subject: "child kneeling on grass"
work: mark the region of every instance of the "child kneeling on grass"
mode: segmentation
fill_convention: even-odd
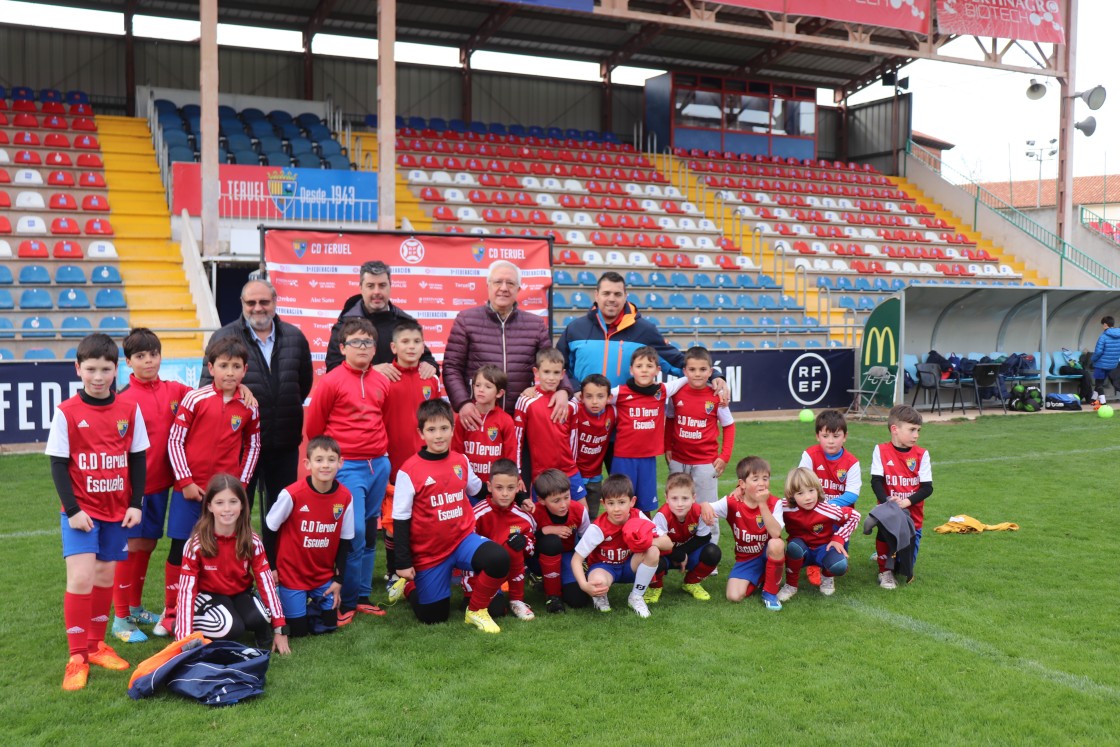
[[[660,599],[665,574],[674,567],[685,573],[681,588],[699,601],[708,601],[711,595],[702,587],[701,582],[713,573],[721,558],[721,550],[713,539],[713,525],[701,521],[701,507],[696,500],[696,486],[692,476],[683,472],[671,473],[666,482],[666,502],[655,514],[653,518],[655,524],[673,543],[671,554],[661,558],[658,572],[645,595],[647,603],[656,603]]]
[[[639,617],[647,618],[651,615],[643,596],[657,570],[661,554],[672,552],[672,541],[658,530],[652,521],[635,507],[637,500],[632,482],[625,474],[610,475],[602,484],[601,505],[604,511],[589,527],[576,547],[571,562],[571,568],[579,587],[590,596],[596,609],[603,613],[611,611],[607,594],[614,582],[634,583],[626,601]],[[585,558],[590,566],[586,575],[583,566]]]
[[[282,606],[261,539],[252,531],[249,506],[245,489],[239,478],[229,474],[219,473],[211,477],[202,500],[200,516],[183,550],[174,633],[178,641],[198,630],[211,639],[238,639],[251,630],[258,648],[271,648],[281,654],[290,653]],[[254,592],[254,579],[260,596]]]
[[[730,572],[726,592],[729,601],[738,602],[749,596],[761,585],[763,603],[768,610],[777,611],[781,609],[781,604],[777,597],[783,566],[785,546],[780,537],[783,526],[782,500],[770,494],[770,466],[765,460],[757,456],[747,456],[735,466],[739,484],[733,493],[714,503],[702,505],[702,521],[709,522],[714,517],[726,519],[733,533],[735,545],[735,564]]]
[[[786,582],[778,593],[778,600],[785,603],[798,592],[798,581],[803,564],[821,569],[820,591],[825,596],[833,595],[835,588],[834,578],[845,574],[848,569],[848,553],[844,546],[861,518],[859,512],[850,507],[841,507],[826,502],[821,484],[809,468],[801,467],[791,470],[786,479],[784,489],[786,503],[783,513],[784,524],[788,535],[785,554]]]
[[[418,454],[405,462],[398,472],[394,490],[393,519],[398,580],[390,589],[389,600],[393,604],[403,596],[409,599],[417,619],[426,624],[444,622],[450,618],[450,583],[453,568],[475,573],[472,582],[473,590],[464,621],[487,633],[499,633],[500,629],[490,616],[488,607],[510,571],[510,557],[501,546],[474,533],[475,517],[467,496],[477,494],[483,486],[463,454],[450,451],[454,417],[448,402],[433,399],[420,405],[417,412],[418,429],[426,445]]]
[[[351,494],[336,478],[341,462],[341,450],[337,441],[327,436],[317,436],[307,444],[305,467],[310,476],[283,489],[266,517],[266,524],[273,533],[273,546],[266,548],[271,562],[277,570],[279,582],[278,592],[292,637],[333,633],[337,628],[341,588],[354,531],[354,512]]]

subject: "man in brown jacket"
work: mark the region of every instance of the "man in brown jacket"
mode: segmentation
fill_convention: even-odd
[[[499,366],[508,374],[509,382],[503,404],[504,409],[512,415],[518,396],[533,385],[533,368],[538,350],[552,345],[546,319],[517,309],[517,299],[521,284],[519,267],[507,261],[499,260],[490,265],[487,282],[488,302],[460,313],[455,320],[447,341],[443,363],[443,378],[446,391],[452,405],[467,429],[475,429],[482,421],[472,399],[471,384],[474,375],[482,365],[491,364]],[[552,399],[554,417],[562,419],[566,416],[568,400],[573,390],[567,377]]]

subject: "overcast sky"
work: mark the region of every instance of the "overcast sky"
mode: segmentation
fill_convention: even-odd
[[[1048,94],[1040,101],[1030,101],[1025,94],[1031,75],[999,72],[971,66],[920,61],[904,69],[899,77],[909,77],[914,101],[913,128],[957,145],[945,155],[946,163],[962,175],[984,181],[1038,178],[1039,162],[1025,156],[1027,139],[1044,144],[1058,135],[1058,85],[1047,78]],[[1078,133],[1075,140],[1074,172],[1077,176],[1120,172],[1120,144],[1114,136],[1120,131],[1120,71],[1116,46],[1120,37],[1120,3],[1116,0],[1080,0],[1077,36],[1076,86],[1082,91],[1100,83],[1109,90],[1109,99],[1101,109],[1091,113],[1082,101],[1076,105],[1076,120],[1092,115],[1097,119],[1097,131],[1090,139]],[[0,0],[0,17],[6,22],[118,34],[124,33],[120,15],[70,9],[62,16],[55,7]],[[511,70],[557,76],[559,70],[570,77],[596,81],[599,67],[595,64],[531,59],[481,52],[471,58],[476,69]],[[224,26],[219,28],[219,44],[299,50],[300,38],[296,32],[266,32],[258,29]],[[198,23],[137,16],[136,35],[191,40],[198,37]],[[374,41],[317,35],[313,51],[373,58],[376,50]],[[457,65],[457,50],[398,44],[399,61]],[[654,71],[622,67],[616,71],[615,82],[637,84]],[[888,89],[875,85],[852,98],[853,103],[887,96]],[[961,39],[953,43],[961,55],[974,55],[976,48],[972,39]],[[1056,159],[1042,162],[1043,178],[1055,178]],[[1110,142],[1116,143],[1111,154],[1107,153]],[[831,102],[831,96],[822,95],[822,101]]]

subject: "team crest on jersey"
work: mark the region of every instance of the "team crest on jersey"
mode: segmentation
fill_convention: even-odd
[[[170,407],[173,417],[177,413],[179,402],[178,400],[173,400],[169,403]]]
[[[705,413],[710,415],[715,409],[715,403],[711,401],[706,401],[704,407]]]
[[[612,422],[611,418],[608,417],[605,421],[605,429],[609,432],[612,426]]]
[[[848,473],[847,469],[838,469],[836,472],[836,477],[838,482],[844,482]]]
[[[430,399],[432,392],[432,387],[429,385],[424,385],[421,390],[422,395],[424,400],[426,401]]]
[[[909,457],[905,459],[905,464],[908,470],[912,471],[916,468],[917,464],[917,459],[914,457]]]
[[[820,523],[812,525],[812,532],[815,534],[819,534],[824,530],[824,525]]]
[[[242,417],[239,415],[232,415],[230,422],[231,430],[236,432],[242,424]]]
[[[339,504],[335,503],[337,504],[333,504],[332,511],[333,518],[336,520],[340,519],[342,517],[344,510],[343,504]]]
[[[128,431],[129,425],[128,420],[120,420],[116,422],[117,431],[120,437],[125,437]]]
[[[690,534],[695,534],[696,530],[697,530],[698,524],[696,523],[692,523],[688,525],[687,524],[687,529]]]
[[[521,534],[520,527],[515,526],[511,526],[509,529],[509,536],[513,536]]]
[[[493,442],[497,440],[499,430],[497,426],[488,426],[486,432],[487,437]]]
[[[654,396],[655,400],[660,401],[662,397],[662,391],[660,388],[655,394]]]
[[[763,518],[760,516],[756,516],[755,519],[756,524],[759,529],[763,529],[765,525],[764,524]]]
[[[463,469],[461,465],[456,464],[452,466],[453,471],[457,478],[462,479],[463,477]]]

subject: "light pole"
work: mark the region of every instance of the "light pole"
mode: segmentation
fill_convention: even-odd
[[[1025,154],[1029,158],[1038,161],[1038,176],[1036,194],[1036,209],[1041,207],[1042,165],[1044,161],[1052,160],[1057,153],[1056,145],[1057,143],[1057,138],[1052,138],[1047,145],[1036,145],[1036,140],[1027,140],[1026,143],[1028,149]]]

